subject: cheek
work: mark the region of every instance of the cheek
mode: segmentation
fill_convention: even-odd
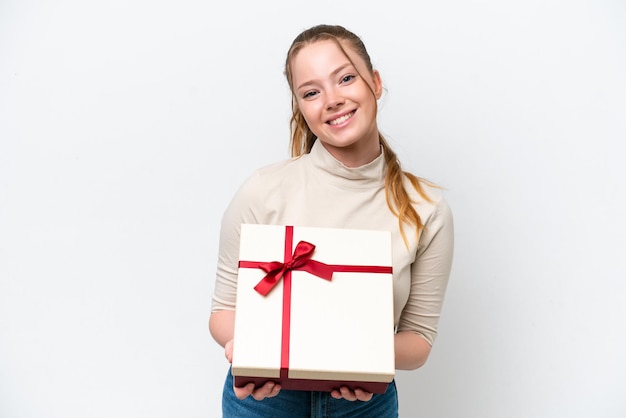
[[[370,109],[376,113],[377,111],[377,100],[375,96],[369,91],[367,92],[368,93],[363,95],[361,103],[363,103],[365,107],[369,108]]]
[[[311,127],[311,125],[317,123],[320,119],[319,109],[311,103],[304,103],[304,105],[300,106],[300,110],[307,124]]]

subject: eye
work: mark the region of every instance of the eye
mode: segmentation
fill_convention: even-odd
[[[351,74],[345,76],[341,79],[341,83],[343,84],[348,83],[356,78],[356,76]]]
[[[304,93],[302,97],[304,98],[302,99],[309,99],[314,97],[318,93],[315,91],[308,91]]]

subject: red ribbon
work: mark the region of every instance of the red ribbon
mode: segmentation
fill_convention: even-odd
[[[288,379],[290,335],[291,288],[291,271],[296,270],[306,271],[321,278],[331,281],[333,272],[359,272],[392,274],[392,266],[330,265],[311,259],[316,245],[300,240],[292,254],[293,238],[293,226],[286,226],[284,252],[284,262],[273,261],[269,262],[239,261],[239,268],[260,268],[268,274],[253,288],[264,297],[282,278],[283,282],[282,332],[281,343],[281,362],[280,379]]]
[[[305,241],[300,241],[292,254],[288,254],[290,258],[283,263],[278,261],[266,262],[261,262],[239,261],[239,267],[255,268],[259,268],[267,273],[263,279],[256,285],[254,289],[265,297],[277,283],[284,277],[287,272],[294,270],[301,270],[306,271],[328,281],[332,280],[333,270],[331,266],[312,259],[311,258],[316,246]]]

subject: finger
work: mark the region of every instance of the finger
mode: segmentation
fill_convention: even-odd
[[[357,388],[354,392],[357,399],[361,401],[368,401],[372,399],[373,395],[373,393],[367,392],[361,389]]]
[[[241,400],[245,399],[253,393],[255,387],[253,383],[250,383],[242,387],[233,387],[234,392],[236,397]]]
[[[331,392],[331,396],[335,399],[342,399],[342,396],[340,391],[338,390],[332,390]]]
[[[275,384],[275,385],[271,392],[267,397],[274,397],[278,395],[281,389],[281,387],[279,384]]]
[[[275,387],[275,383],[273,382],[267,382],[260,388],[252,392],[252,396],[255,400],[259,401],[264,399],[270,395]]]
[[[353,401],[357,400],[357,398],[353,391],[346,387],[341,387],[340,390],[341,394],[343,398],[349,401]]]

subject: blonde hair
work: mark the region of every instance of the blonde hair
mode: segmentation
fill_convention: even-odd
[[[361,39],[355,34],[339,25],[317,25],[302,32],[295,38],[288,52],[285,67],[285,75],[292,93],[292,114],[290,122],[291,140],[290,144],[292,157],[297,157],[310,152],[317,138],[307,124],[298,106],[293,87],[293,77],[291,69],[291,63],[300,50],[310,44],[324,40],[331,40],[335,42],[350,62],[354,65],[340,41],[346,42],[348,46],[362,58],[369,72],[373,74],[373,68],[370,57]],[[422,183],[433,185],[421,178],[402,170],[401,165],[396,155],[379,131],[379,140],[385,159],[387,170],[385,177],[385,193],[388,206],[392,213],[398,217],[400,232],[406,245],[408,241],[404,229],[404,223],[415,226],[416,235],[418,238],[424,226],[405,187],[404,178],[408,179],[411,184],[421,197],[428,202],[432,201],[425,192]],[[372,89],[372,94],[376,95]]]

